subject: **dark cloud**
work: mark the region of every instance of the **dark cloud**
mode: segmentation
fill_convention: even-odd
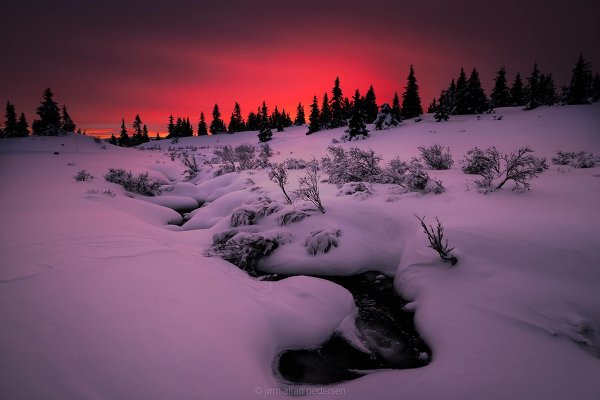
[[[558,84],[564,84],[577,57],[582,51],[595,67],[600,66],[600,25],[595,23],[600,7],[598,2],[575,0],[567,3],[556,1],[507,1],[495,3],[480,1],[322,1],[113,1],[24,1],[3,4],[0,40],[3,56],[0,66],[0,101],[11,100],[31,117],[42,89],[50,84],[83,124],[118,123],[122,114],[138,111],[149,114],[149,123],[157,128],[170,112],[196,115],[200,109],[209,110],[215,101],[231,103],[236,99],[250,103],[242,105],[248,110],[263,98],[291,107],[297,100],[308,101],[313,93],[328,90],[334,77],[339,74],[347,92],[374,84],[380,98],[390,97],[394,91],[402,91],[409,64],[415,65],[424,100],[428,102],[464,66],[467,70],[477,65],[485,85],[489,86],[497,68],[504,64],[512,74],[517,71],[528,75],[534,60],[538,61],[543,72],[553,72]]]

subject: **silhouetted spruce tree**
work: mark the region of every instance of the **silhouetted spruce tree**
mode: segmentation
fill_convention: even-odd
[[[174,122],[174,118],[172,114],[169,116],[169,120],[167,128],[168,135],[167,136],[168,139],[175,137],[176,133],[175,125]]]
[[[118,145],[122,147],[128,147],[130,144],[130,140],[126,127],[125,122],[123,117],[122,122],[120,136],[118,141]]]
[[[352,113],[352,104],[349,98],[348,97],[344,97],[342,101],[342,114],[346,125],[347,125]]]
[[[437,104],[435,96],[429,105],[427,109],[427,113],[435,113],[437,109]]]
[[[268,126],[269,122],[268,108],[266,104],[266,101],[263,101],[261,106],[259,109],[259,115],[260,119],[259,124],[259,130],[263,128],[263,124],[266,123]]]
[[[401,111],[399,97],[397,92],[395,92],[392,104],[392,108],[391,111],[392,115],[397,121],[401,122],[402,118],[401,117]]]
[[[246,125],[247,130],[252,131],[258,130],[260,129],[260,125],[259,123],[260,119],[258,115],[252,111],[248,114]]]
[[[22,112],[17,123],[17,136],[21,137],[25,137],[29,136],[29,126],[27,122],[25,114]]]
[[[555,85],[553,79],[552,74],[545,75],[541,73],[540,77],[539,90],[539,100],[541,105],[545,105],[550,106],[556,103],[557,98]]]
[[[466,94],[467,102],[467,109],[469,114],[480,114],[488,109],[488,101],[482,87],[477,70],[474,67],[467,83],[467,90]]]
[[[532,72],[528,79],[528,83],[525,91],[526,93],[526,109],[531,110],[537,108],[540,104],[539,95],[540,97],[539,88],[540,72],[537,65],[537,62],[535,62]]]
[[[142,143],[146,143],[150,141],[150,138],[149,138],[147,126],[144,123],[142,130]]]
[[[65,105],[63,105],[62,110],[62,130],[66,132],[75,132],[76,128],[76,126],[69,114]]]
[[[589,99],[592,95],[592,85],[593,83],[592,74],[590,70],[590,64],[580,55],[573,70],[569,88],[568,104],[589,104]]]
[[[140,117],[137,113],[132,124],[133,132],[130,141],[130,145],[132,146],[136,146],[142,143],[142,122]]]
[[[114,134],[111,134],[111,136],[108,140],[108,143],[115,146],[118,146],[118,141]]]
[[[512,103],[513,106],[525,106],[526,102],[524,89],[520,74],[518,72],[517,74],[510,91]]]
[[[200,114],[200,117],[198,125],[198,133],[197,131],[198,136],[204,136],[208,135],[207,125],[205,119],[204,113],[202,111]]]
[[[263,124],[258,134],[258,138],[260,142],[267,142],[271,140],[272,138],[272,132],[269,126],[269,122],[266,118],[264,121],[263,119]]]
[[[461,115],[468,114],[468,101],[467,99],[468,83],[464,69],[462,66],[458,78],[456,82],[455,105],[454,110],[454,114]]]
[[[228,128],[229,133],[241,132],[241,131],[245,130],[245,124],[242,117],[241,108],[238,102],[235,102],[233,111],[231,115],[230,122]]]
[[[340,82],[339,77],[336,77],[332,91],[331,106],[331,128],[335,128],[347,125],[347,123],[344,117],[343,102],[343,95],[342,90],[340,86]]]
[[[448,101],[447,96],[447,92],[443,91],[442,92],[439,101],[435,109],[435,112],[434,117],[437,122],[441,122],[443,120],[448,122],[449,116]]]
[[[162,139],[159,132],[157,130],[154,140],[160,140]]]
[[[305,125],[306,121],[304,107],[299,101],[297,108],[296,115],[294,122],[294,125],[299,126]]]
[[[411,64],[409,74],[407,80],[407,85],[405,91],[403,95],[403,99],[401,111],[402,118],[406,119],[415,117],[419,116],[423,114],[420,97],[419,95],[418,86],[413,67]]]
[[[227,131],[225,125],[225,124],[221,118],[221,114],[219,108],[217,104],[215,104],[213,110],[212,115],[213,119],[210,125],[210,126],[209,130],[211,134],[221,134],[226,132]]]
[[[60,111],[57,104],[53,99],[53,94],[50,88],[47,88],[43,94],[43,100],[37,109],[37,113],[40,119],[34,121],[32,125],[33,133],[35,135],[50,135],[54,136],[62,134]]]
[[[16,113],[14,105],[7,101],[5,116],[4,131],[3,137],[18,137],[17,118]]]
[[[317,97],[316,98],[316,94],[313,99],[313,103],[310,105],[311,111],[309,117],[309,125],[307,135],[320,131],[320,114]]]
[[[512,102],[509,90],[507,84],[505,67],[501,67],[498,71],[495,80],[495,84],[490,96],[491,108],[502,107],[507,107],[512,105]]]
[[[321,108],[320,117],[320,124],[322,130],[330,129],[332,125],[332,118],[331,109],[329,103],[328,95],[326,92],[323,97]]]
[[[594,77],[593,83],[592,86],[592,102],[596,102],[600,101],[600,76],[597,72]]]
[[[367,123],[373,123],[377,117],[378,113],[378,107],[375,94],[374,89],[371,84],[370,86],[364,97],[365,98],[361,98],[362,106],[362,110],[364,119],[363,120]]]
[[[442,91],[440,97],[442,97],[442,93],[445,97],[446,103],[448,110],[449,115],[456,114],[456,85],[454,80],[453,78],[446,92]]]
[[[354,106],[352,111],[352,115],[350,119],[348,125],[348,129],[344,132],[347,132],[351,140],[356,137],[361,136],[365,137],[368,136],[368,131],[365,124],[364,120],[363,111],[363,107],[361,107],[361,97],[358,88],[355,93],[354,100]]]

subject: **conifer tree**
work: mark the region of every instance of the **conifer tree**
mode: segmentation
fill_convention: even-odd
[[[175,137],[176,134],[175,129],[174,118],[172,114],[169,117],[169,122],[167,127],[167,131],[168,133],[167,138],[171,138]]]
[[[520,74],[518,72],[511,88],[511,98],[513,106],[525,106],[525,94],[523,85]]]
[[[160,140],[162,139],[159,132],[157,130],[156,135],[154,140]]]
[[[448,121],[449,117],[448,98],[448,94],[446,91],[442,91],[439,101],[435,109],[434,119],[438,122],[443,121]]]
[[[267,119],[264,119],[260,130],[258,134],[258,138],[261,143],[267,142],[271,140],[272,138],[272,132],[269,126],[269,123]]]
[[[329,104],[328,93],[324,93],[323,99],[321,107],[320,118],[320,125],[322,130],[330,129],[332,125],[332,118],[331,109]]]
[[[508,89],[506,77],[506,71],[504,67],[501,67],[498,71],[495,80],[495,84],[490,96],[491,106],[493,108],[502,107],[506,107],[511,106],[512,102],[509,89]]]
[[[445,99],[449,115],[450,114],[456,114],[456,95],[457,91],[456,86],[454,79],[452,79],[448,89],[445,93],[442,90],[443,97],[445,97]],[[442,96],[441,94],[440,99]]]
[[[259,123],[260,119],[259,115],[252,111],[248,114],[246,126],[247,130],[252,131],[258,130],[260,129],[260,125]]]
[[[228,128],[228,133],[232,133],[239,132],[245,130],[245,124],[242,117],[241,108],[238,102],[235,102],[233,111],[231,115],[230,122]]]
[[[362,101],[362,108],[364,119],[367,123],[372,123],[377,118],[378,110],[378,106],[376,101],[376,97],[373,86],[371,84],[364,97],[364,101]]]
[[[147,126],[144,123],[142,131],[142,143],[146,143],[150,141],[150,138],[149,138]]]
[[[113,134],[111,134],[111,136],[108,141],[109,144],[116,146],[118,146],[118,141],[115,135]]]
[[[76,128],[75,124],[68,113],[67,109],[65,105],[63,105],[62,110],[62,130],[66,132],[75,132]]]
[[[263,100],[262,104],[258,111],[259,119],[259,130],[263,128],[263,124],[265,123],[269,124],[268,107],[266,104],[266,101]]]
[[[60,111],[57,104],[53,99],[53,94],[50,88],[47,88],[43,94],[43,100],[37,110],[36,109],[39,119],[34,121],[32,125],[33,133],[35,135],[51,135],[55,136],[63,133],[61,127],[61,122]]]
[[[360,136],[364,137],[368,136],[368,131],[364,121],[363,110],[361,106],[361,98],[358,88],[355,93],[354,100],[354,106],[352,111],[352,115],[350,119],[348,125],[348,129],[344,132],[347,132],[349,136],[350,140]]]
[[[342,104],[343,119],[344,119],[346,125],[351,117],[352,109],[352,105],[349,98],[348,97],[344,97]]]
[[[212,115],[213,119],[210,125],[210,126],[209,130],[211,134],[219,134],[224,133],[227,131],[225,125],[225,124],[221,118],[221,114],[219,108],[217,104],[215,104],[213,110]]]
[[[468,103],[467,96],[468,84],[464,68],[461,67],[460,73],[458,78],[456,82],[455,105],[455,114],[460,115],[468,114]]]
[[[593,85],[592,75],[590,69],[590,64],[580,55],[573,70],[569,88],[568,100],[568,104],[589,104],[589,98],[592,94],[592,83]]]
[[[207,125],[205,119],[204,113],[202,111],[200,114],[200,119],[198,125],[198,133],[197,131],[198,136],[204,136],[208,135]]]
[[[123,117],[121,127],[120,136],[118,141],[118,145],[122,147],[128,147],[130,144],[130,140],[126,127],[125,122]]]
[[[466,99],[467,107],[467,112],[470,114],[480,114],[488,109],[488,103],[487,98],[483,90],[479,77],[477,70],[474,67],[467,83]]]
[[[552,74],[545,75],[541,73],[540,77],[539,90],[539,101],[541,105],[551,106],[555,103],[557,99],[556,90]]]
[[[15,109],[14,105],[9,102],[7,102],[6,108],[4,128],[4,137],[17,137],[18,135],[17,118]]]
[[[132,124],[133,131],[130,143],[131,146],[136,146],[142,143],[142,122],[140,117],[137,113]]]
[[[432,101],[429,105],[427,111],[427,113],[435,113],[437,109],[438,106],[437,103],[435,96]]]
[[[526,89],[526,109],[531,110],[536,108],[540,105],[539,96],[539,86],[540,72],[537,65],[535,61],[533,71],[528,79],[528,83]]]
[[[340,82],[339,77],[336,77],[332,91],[331,106],[331,128],[335,128],[347,125],[344,117],[343,102],[343,95],[342,90],[340,86]]]
[[[299,101],[297,108],[296,115],[294,122],[294,125],[298,126],[302,126],[306,123],[304,107]]]
[[[407,85],[404,92],[401,113],[403,119],[413,118],[419,116],[423,114],[419,93],[418,86],[413,67],[411,64],[409,74],[407,80]]]
[[[29,136],[29,126],[27,122],[25,114],[21,112],[19,119],[17,123],[17,136],[21,137],[25,137]]]
[[[309,135],[315,132],[320,131],[320,114],[317,97],[316,98],[316,94],[313,99],[313,103],[310,105],[311,111],[309,117],[309,124],[308,131],[305,135]]]
[[[400,122],[401,120],[401,111],[399,97],[397,92],[395,92],[392,104],[392,115],[396,120]]]

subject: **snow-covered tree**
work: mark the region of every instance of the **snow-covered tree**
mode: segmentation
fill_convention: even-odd
[[[272,138],[272,132],[267,121],[264,121],[262,126],[258,134],[258,138],[260,142],[266,142],[271,140]]]
[[[363,113],[360,106],[361,100],[360,92],[356,90],[354,98],[354,106],[350,120],[347,128],[345,132],[349,135],[349,140],[353,140],[359,137],[368,137],[368,131],[365,124],[363,118]]]
[[[401,123],[393,116],[392,109],[388,103],[381,104],[380,110],[374,122],[375,126],[374,130],[385,130],[399,125]]]

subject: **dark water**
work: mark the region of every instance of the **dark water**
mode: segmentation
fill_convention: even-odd
[[[403,310],[406,301],[396,293],[393,287],[393,279],[373,272],[369,272],[350,277],[317,277],[329,280],[344,287],[352,293],[359,312],[356,322],[359,338],[369,352],[358,350],[341,336],[336,334],[318,348],[309,350],[303,349],[285,351],[279,355],[276,365],[276,373],[283,379],[291,383],[306,384],[328,384],[355,379],[373,370],[382,369],[399,369],[414,368],[426,365],[430,359],[431,351],[415,329],[412,313]],[[269,281],[282,277],[269,277]]]

